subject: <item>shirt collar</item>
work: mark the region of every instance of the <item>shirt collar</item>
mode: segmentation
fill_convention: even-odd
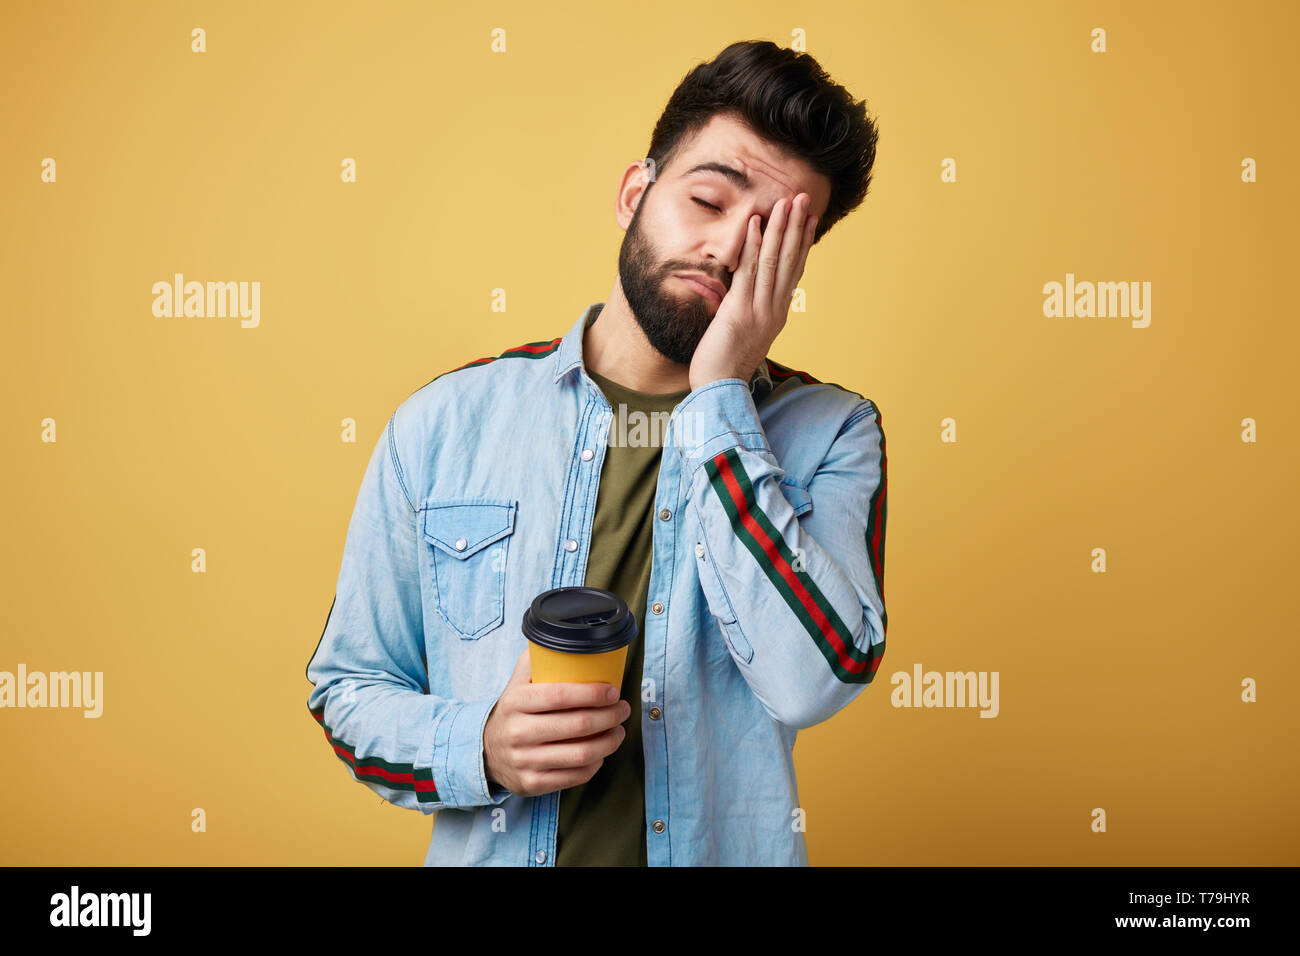
[[[599,302],[588,306],[563,338],[557,350],[555,365],[555,382],[558,383],[567,374],[582,364],[582,347],[584,330],[595,320],[605,303]],[[759,364],[749,381],[749,388],[756,402],[760,401],[774,388],[766,356]]]

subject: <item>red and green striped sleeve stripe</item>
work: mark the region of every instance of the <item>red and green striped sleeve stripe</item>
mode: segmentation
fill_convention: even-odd
[[[881,428],[881,480],[870,502],[868,526],[866,534],[867,548],[878,593],[884,603],[883,577],[886,521],[887,517],[887,478],[885,444],[882,418],[876,408],[875,415],[877,426]],[[807,372],[785,366],[768,358],[766,362],[775,388],[789,381],[794,381],[803,385],[829,385],[865,398],[861,395],[835,383],[823,382]],[[887,632],[887,613],[882,610],[882,626]]]
[[[847,683],[870,683],[876,674],[884,649],[883,641],[864,652],[857,648],[846,625],[806,571],[796,569],[794,556],[756,500],[753,487],[735,447],[721,452],[705,463],[706,473],[730,520],[733,531],[758,562],[761,568],[813,640],[838,679]]]
[[[882,417],[877,408],[875,416],[876,423],[881,436],[880,459],[880,480],[869,504],[866,543],[877,591],[881,599],[883,609],[885,603],[883,583],[884,564],[885,534],[887,518],[887,461]],[[882,628],[887,634],[887,612],[882,610]]]
[[[769,373],[774,382],[778,384],[793,378],[805,384],[826,384],[815,378],[808,373],[791,368],[768,358],[767,360]]]
[[[477,359],[441,373],[429,382],[425,387],[443,376],[462,369],[487,364],[499,359],[508,358],[538,359],[554,353],[562,342],[562,337],[558,337],[551,340],[529,343],[509,349],[496,356],[490,356]]]
[[[333,736],[331,729],[324,721],[323,709],[311,709],[311,714],[324,730],[327,741],[338,757],[353,770],[358,779],[387,787],[394,790],[414,792],[420,803],[440,803],[430,769],[416,767],[409,763],[393,763],[374,756],[357,758],[354,747]]]
[[[797,370],[766,358],[769,374],[773,382],[773,391],[792,380],[800,385],[824,385],[842,390],[858,396],[860,399],[865,397],[836,383],[821,381],[805,371]]]

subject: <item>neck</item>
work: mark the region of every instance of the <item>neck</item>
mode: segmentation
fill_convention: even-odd
[[[624,296],[620,281],[616,279],[614,287],[595,322],[584,331],[582,352],[584,365],[588,370],[635,391],[651,394],[666,394],[690,389],[689,368],[668,359],[652,347],[641,328]]]

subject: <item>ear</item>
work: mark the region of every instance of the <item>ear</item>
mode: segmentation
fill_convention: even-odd
[[[654,166],[652,158],[628,164],[622,174],[616,198],[615,218],[620,228],[626,231],[641,200],[650,183],[654,181]]]

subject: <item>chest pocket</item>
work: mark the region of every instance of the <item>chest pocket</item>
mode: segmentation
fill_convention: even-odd
[[[433,585],[437,610],[462,639],[476,639],[500,624],[504,614],[507,554],[510,537],[513,533],[517,502],[505,499],[469,498],[430,500],[422,510],[421,527],[425,545],[421,556]]]

